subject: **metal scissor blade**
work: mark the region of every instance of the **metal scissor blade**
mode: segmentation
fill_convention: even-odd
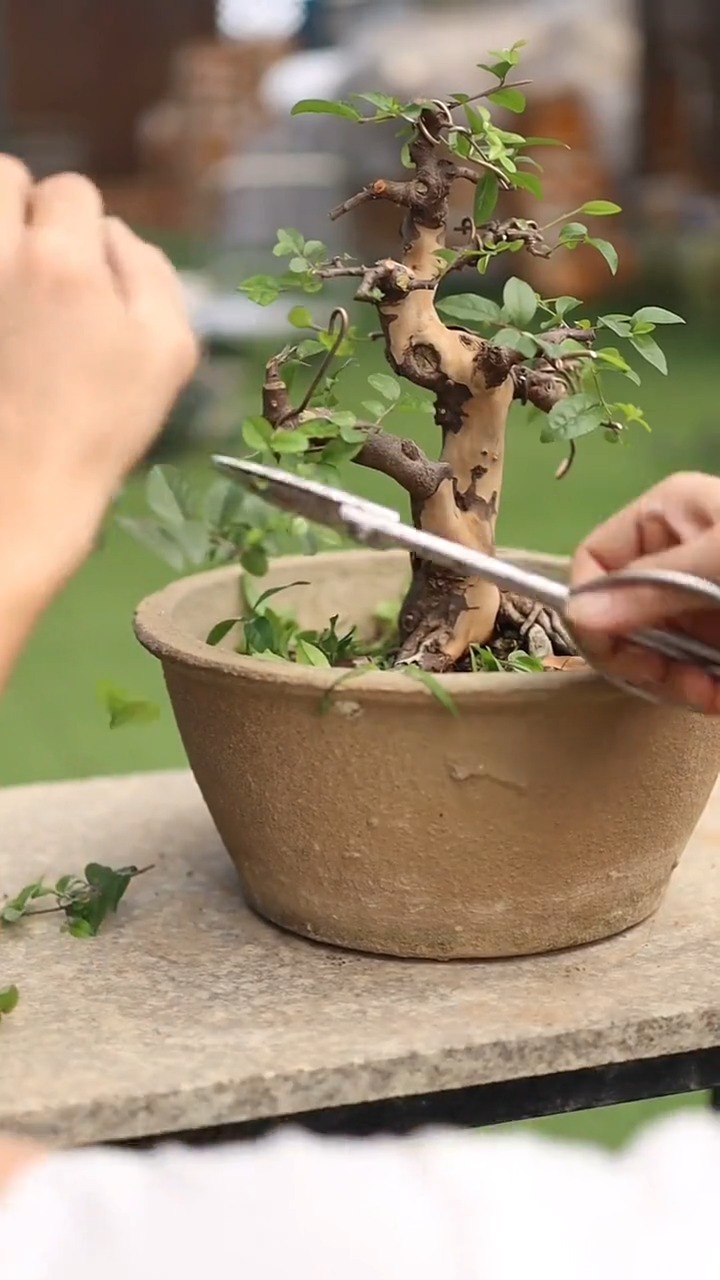
[[[399,514],[393,510],[361,498],[356,498],[344,491],[248,460],[214,454],[212,460],[214,467],[230,478],[243,484],[270,503],[292,514],[302,516],[308,521],[347,531],[348,524],[344,514],[345,508],[359,509],[370,518],[375,517],[384,524],[401,524]]]
[[[565,610],[569,593],[565,586],[484,553],[464,548],[459,544],[405,525],[397,512],[340,490],[256,463],[215,455],[212,462],[222,472],[245,484],[274,505],[312,521],[340,529],[364,544],[382,548],[399,547],[463,576],[479,576],[496,585],[500,590],[519,591],[552,608]]]

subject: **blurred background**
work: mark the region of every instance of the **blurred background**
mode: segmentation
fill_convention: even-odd
[[[89,173],[103,188],[107,207],[163,246],[181,269],[194,324],[204,340],[204,365],[168,423],[156,456],[185,470],[194,484],[210,483],[207,457],[215,445],[238,447],[240,422],[258,411],[263,359],[287,340],[290,301],[259,309],[236,290],[244,276],[278,268],[271,252],[277,227],[292,227],[367,261],[396,251],[398,213],[378,203],[331,225],[327,210],[377,176],[396,176],[399,166],[393,126],[361,130],[331,117],[289,115],[298,98],[332,98],[356,91],[385,91],[405,100],[483,88],[488,77],[475,66],[492,50],[527,39],[521,71],[532,79],[522,133],[560,138],[574,149],[545,151],[545,208],[518,210],[543,222],[592,198],[614,198],[625,212],[601,229],[619,248],[622,266],[613,280],[599,255],[582,250],[543,261],[505,254],[482,288],[499,295],[506,261],[546,296],[577,295],[594,310],[626,311],[650,303],[680,311],[688,324],[662,332],[670,367],[669,381],[646,365],[637,398],[654,429],[620,449],[585,440],[571,475],[559,485],[553,478],[559,458],[519,421],[510,434],[501,536],[505,543],[565,553],[596,521],[658,478],[680,467],[717,471],[720,461],[717,400],[720,311],[720,5],[717,0],[436,0],[132,0],[0,0],[0,147],[24,157],[37,177],[72,168]],[[159,671],[133,640],[130,617],[140,598],[172,577],[172,570],[130,539],[111,519],[99,550],[47,616],[0,707],[0,784],[174,767],[185,762],[168,708],[156,725],[111,732],[95,691],[106,679],[140,697],[163,700]],[[635,1106],[549,1123],[551,1128],[616,1144],[649,1112]],[[396,504],[401,498],[381,478],[357,470],[346,482],[365,494]],[[432,422],[403,417],[402,428],[433,452],[438,446]],[[119,504],[126,514],[142,508],[142,474],[132,479]],[[346,382],[351,410],[363,395],[371,364]],[[457,191],[458,215],[468,209],[469,192]],[[367,357],[381,369],[381,351]]]

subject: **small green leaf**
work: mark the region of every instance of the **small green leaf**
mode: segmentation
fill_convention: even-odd
[[[148,475],[145,488],[146,500],[150,508],[159,519],[172,526],[182,524],[184,520],[192,517],[193,511],[192,498],[187,480],[177,469],[172,467],[153,466]]]
[[[674,324],[686,324],[685,320],[678,315],[663,308],[652,306],[646,306],[635,312],[633,320],[640,323],[648,323],[653,325]]]
[[[665,355],[655,340],[649,335],[642,334],[631,336],[630,340],[631,344],[640,355],[663,374],[667,375],[668,367]]]
[[[576,222],[572,222],[565,225],[559,233],[559,239],[561,243],[569,247],[576,247],[577,244],[585,242],[588,235],[587,227],[580,223]]]
[[[504,320],[521,329],[525,328],[533,319],[536,313],[538,305],[538,299],[536,293],[527,282],[512,276],[506,283],[503,292],[503,308],[502,315]]]
[[[555,312],[559,317],[563,318],[582,304],[581,300],[571,296],[565,295],[556,299],[554,303]]]
[[[277,242],[273,250],[274,257],[288,257],[296,255],[304,255],[305,251],[305,241],[301,232],[292,228],[280,228],[277,233]]]
[[[544,671],[543,663],[538,659],[525,652],[519,650],[510,654],[507,659],[507,665],[511,670],[528,673],[535,673]]]
[[[263,452],[272,446],[274,433],[271,424],[263,417],[247,418],[242,425],[242,434],[244,442],[250,450]]]
[[[362,447],[364,435],[355,442],[348,443],[343,439],[332,440],[323,450],[321,456],[323,464],[335,468],[339,468],[355,458]]]
[[[499,180],[493,173],[487,172],[478,182],[476,186],[473,215],[476,227],[481,226],[491,218],[497,206],[499,197]]]
[[[378,401],[367,401],[362,403],[362,407],[374,422],[385,416],[389,410],[389,406],[385,403]]]
[[[545,147],[559,147],[567,150],[571,149],[569,144],[557,139],[545,137],[532,136],[525,139],[524,144],[524,148]]]
[[[619,262],[618,252],[613,244],[607,240],[595,238],[588,238],[587,243],[596,249],[606,261],[613,275],[617,273]]]
[[[19,1003],[19,992],[17,986],[11,986],[6,988],[0,989],[0,1016],[6,1016],[13,1012]]]
[[[435,699],[449,712],[454,716],[458,716],[458,709],[451,695],[443,685],[433,674],[413,665],[405,665],[397,668],[403,675],[422,684]]]
[[[472,646],[470,650],[471,667],[474,673],[478,673],[480,671],[497,673],[503,670],[501,662],[499,660],[489,647],[481,646]]]
[[[514,176],[512,180],[514,186],[528,191],[534,196],[539,199],[543,199],[543,189],[541,181],[536,174],[526,173],[518,171]]]
[[[594,394],[582,393],[577,395],[567,397],[556,404],[548,415],[546,428],[541,437],[544,442],[557,441],[568,441],[590,433],[599,427],[607,418],[607,411]]]
[[[289,271],[294,274],[299,275],[305,274],[309,269],[310,265],[306,259],[301,257],[293,257],[289,264]]]
[[[298,664],[320,668],[330,668],[330,663],[327,657],[318,647],[303,639],[298,639],[296,647],[296,660]]]
[[[254,598],[254,589],[243,579],[242,586],[244,599],[252,616],[259,615],[271,599],[275,596],[293,588],[310,585],[308,581],[302,580],[267,589]]]
[[[578,211],[578,212],[595,217],[612,216],[622,212],[621,206],[613,202],[604,200],[587,201]]]
[[[31,905],[39,898],[52,895],[53,890],[41,881],[26,886],[13,899],[6,901],[0,911],[0,920],[4,924],[9,926],[15,924],[30,912]]]
[[[392,404],[396,403],[399,399],[401,395],[401,388],[399,382],[394,378],[388,375],[382,374],[373,374],[368,379],[369,385],[387,401]]]
[[[303,114],[325,114],[343,117],[358,122],[362,117],[360,112],[349,103],[341,101],[333,101],[321,99],[306,99],[300,101],[293,106],[291,114],[295,116]]]
[[[608,329],[620,337],[625,338],[629,337],[632,332],[632,319],[626,316],[617,314],[612,314],[605,316],[600,316],[598,320],[598,326],[603,327]]]
[[[250,300],[261,306],[269,306],[277,300],[281,291],[281,284],[269,276],[258,275],[245,280],[239,287],[239,291],[245,293]]]
[[[350,411],[344,410],[337,410],[332,412],[332,421],[341,431],[354,428],[357,422],[357,418],[355,414]]]
[[[305,452],[308,447],[308,440],[302,433],[291,429],[280,429],[274,432],[272,439],[272,450],[278,454],[296,454]]]
[[[312,315],[308,308],[301,306],[296,306],[289,311],[288,321],[293,327],[301,329],[306,328],[312,328],[314,323]]]
[[[175,536],[191,566],[199,566],[205,564],[210,554],[211,546],[211,536],[210,531],[206,523],[200,520],[184,521],[175,532]]]
[[[521,114],[526,109],[526,97],[520,90],[508,87],[504,87],[488,95],[489,101],[514,113]]]
[[[237,618],[222,620],[214,626],[209,633],[206,639],[206,643],[211,646],[217,646],[241,620]]]
[[[438,300],[438,309],[451,318],[472,324],[499,324],[502,318],[500,307],[494,302],[480,295],[467,293]]]
[[[149,701],[131,697],[122,690],[110,684],[102,682],[97,689],[99,701],[108,714],[110,730],[133,725],[146,725],[160,720],[161,710],[158,705]]]
[[[117,520],[118,526],[155,554],[171,567],[175,572],[182,572],[186,565],[184,552],[171,532],[151,520],[119,516]]]
[[[493,336],[492,341],[493,345],[512,348],[529,358],[534,357],[537,353],[537,344],[531,335],[522,333],[514,328],[504,328]]]
[[[67,926],[67,932],[73,937],[81,939],[91,938],[97,935],[97,931],[89,921],[82,918],[70,920]]]
[[[401,163],[405,169],[410,169],[414,168],[414,165],[411,154],[410,143],[406,142],[403,146],[401,152]]]
[[[597,350],[596,354],[599,362],[604,366],[615,370],[621,373],[626,377],[637,385],[641,385],[641,380],[638,374],[632,368],[625,359],[620,352],[613,348],[603,348]]]
[[[403,108],[396,98],[382,93],[371,92],[355,94],[353,96],[365,101],[376,108],[381,114],[399,115]]]
[[[268,572],[268,558],[264,549],[260,546],[246,548],[242,553],[240,559],[242,567],[245,571],[255,577],[262,577]]]

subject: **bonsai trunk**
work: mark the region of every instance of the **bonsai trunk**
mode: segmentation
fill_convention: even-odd
[[[317,271],[320,278],[360,277],[356,299],[377,307],[388,363],[399,376],[435,394],[435,419],[443,434],[440,461],[432,462],[410,441],[386,434],[377,425],[359,424],[368,437],[355,461],[393,476],[409,494],[415,527],[492,555],[502,488],[506,427],[512,399],[520,398],[548,411],[567,391],[567,381],[553,366],[524,367],[521,352],[494,344],[475,332],[443,324],[434,305],[439,282],[451,271],[477,264],[479,250],[473,246],[449,265],[445,258],[449,192],[459,179],[480,182],[484,171],[469,169],[442,155],[442,131],[447,123],[441,111],[427,107],[409,151],[416,175],[402,182],[379,179],[332,212],[334,220],[365,201],[386,200],[405,209],[402,258],[382,260],[371,267],[348,266],[340,259]],[[400,648],[396,660],[441,673],[455,667],[474,645],[506,645],[508,651],[524,646],[538,658],[575,653],[572,641],[558,619],[517,596],[502,596],[498,589],[477,577],[461,577],[416,558],[412,565],[412,582],[400,614]],[[292,411],[277,359],[268,363],[263,413],[275,428],[323,418],[324,410]],[[474,243],[481,232],[499,240],[522,239],[530,252],[546,257],[548,251],[535,224],[511,223],[472,227]]]
[[[435,419],[442,432],[441,460],[451,472],[430,496],[411,500],[415,527],[492,555],[502,484],[506,423],[515,388],[502,354],[470,334],[447,328],[440,320],[434,307],[434,290],[414,290],[401,301],[379,307],[389,362],[398,374],[436,393]],[[419,661],[426,669],[444,670],[456,664],[473,644],[486,645],[493,635],[500,604],[500,592],[491,584],[476,578],[464,578],[415,558],[411,586],[401,612],[401,661]],[[445,225],[429,228],[411,225],[411,243],[402,261],[418,279],[436,279],[441,260],[434,255],[445,245]]]

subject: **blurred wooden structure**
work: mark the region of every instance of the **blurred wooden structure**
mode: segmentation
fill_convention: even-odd
[[[637,0],[644,39],[643,112],[639,168],[644,176],[682,178],[700,190],[720,194],[720,0]]]
[[[108,207],[132,221],[172,229],[194,229],[204,216],[201,196],[204,176],[213,164],[236,152],[257,113],[257,87],[269,63],[287,48],[267,43],[235,44],[217,38],[217,0],[0,0],[7,76],[6,99],[14,146],[38,176],[68,168],[86,171],[102,184]]]
[[[187,42],[212,37],[216,29],[216,0],[1,0],[8,75],[8,105],[19,142],[52,162],[53,140],[59,158],[70,151],[81,156],[94,176],[102,178],[137,173],[139,160],[135,129],[141,114],[166,93],[173,57]]]

